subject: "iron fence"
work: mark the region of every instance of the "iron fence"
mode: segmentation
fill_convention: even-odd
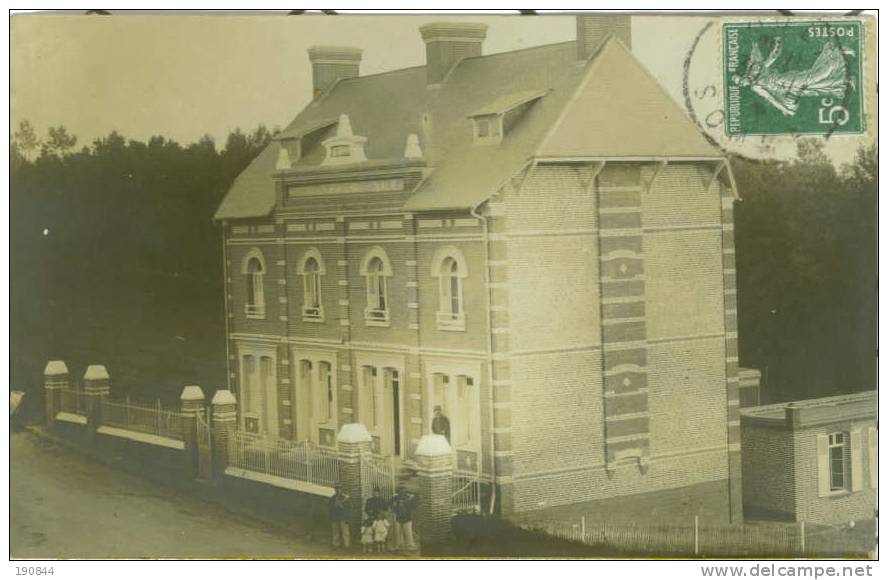
[[[338,480],[339,470],[339,460],[336,451],[322,448],[307,442],[295,442],[290,440],[266,438],[236,430],[229,439],[229,465],[251,471],[332,488]]]
[[[120,401],[102,400],[102,424],[108,426],[180,440],[184,440],[184,427],[181,413],[174,411],[163,409],[158,402],[155,407],[134,404],[129,401]]]

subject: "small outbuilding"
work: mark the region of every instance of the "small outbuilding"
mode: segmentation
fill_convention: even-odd
[[[860,393],[745,408],[741,410],[742,475],[744,516],[748,519],[778,519],[827,524],[839,523],[874,517],[877,499],[877,403],[875,390]]]

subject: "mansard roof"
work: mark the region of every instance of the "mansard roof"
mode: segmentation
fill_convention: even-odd
[[[438,86],[427,86],[425,66],[342,80],[306,108],[236,179],[214,217],[220,220],[268,216],[274,208],[276,196],[273,175],[282,137],[297,137],[321,130],[342,114],[348,115],[355,134],[366,136],[366,161],[403,158],[407,135],[416,133],[429,171],[405,204],[404,211],[470,209],[482,203],[534,158],[657,157],[718,158],[722,157],[621,42],[611,37],[587,63],[577,63],[575,41],[463,59]],[[524,105],[519,118],[507,129],[500,144],[475,146],[471,116],[479,111],[509,109]],[[291,165],[293,170],[304,171],[319,167],[324,157],[323,147],[312,147]]]

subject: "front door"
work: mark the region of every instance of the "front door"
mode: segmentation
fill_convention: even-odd
[[[374,440],[374,452],[388,456],[401,456],[403,452],[403,441],[402,422],[403,412],[402,391],[402,378],[400,370],[390,367],[379,367],[366,365],[361,368],[360,397],[360,420],[367,428]]]

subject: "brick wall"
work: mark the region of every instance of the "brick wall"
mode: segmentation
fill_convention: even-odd
[[[552,165],[538,166],[521,186],[508,190],[504,205],[508,259],[509,344],[512,382],[511,427],[514,455],[514,509],[518,511],[551,505],[665,489],[728,478],[725,322],[720,188],[712,186],[711,170],[689,165],[643,166],[640,178],[625,165],[602,170],[598,183],[607,183],[614,203],[623,204],[617,197],[631,194],[632,178],[641,197],[643,231],[642,248],[646,334],[647,407],[650,462],[646,472],[637,462],[617,461],[610,475],[605,468],[604,402],[601,315],[598,214],[591,170]],[[647,190],[655,171],[660,171],[652,189]]]
[[[743,500],[745,514],[749,517],[773,516],[779,518],[793,519],[796,512],[795,494],[793,492],[794,446],[791,433],[785,430],[766,427],[744,422],[741,430]]]

